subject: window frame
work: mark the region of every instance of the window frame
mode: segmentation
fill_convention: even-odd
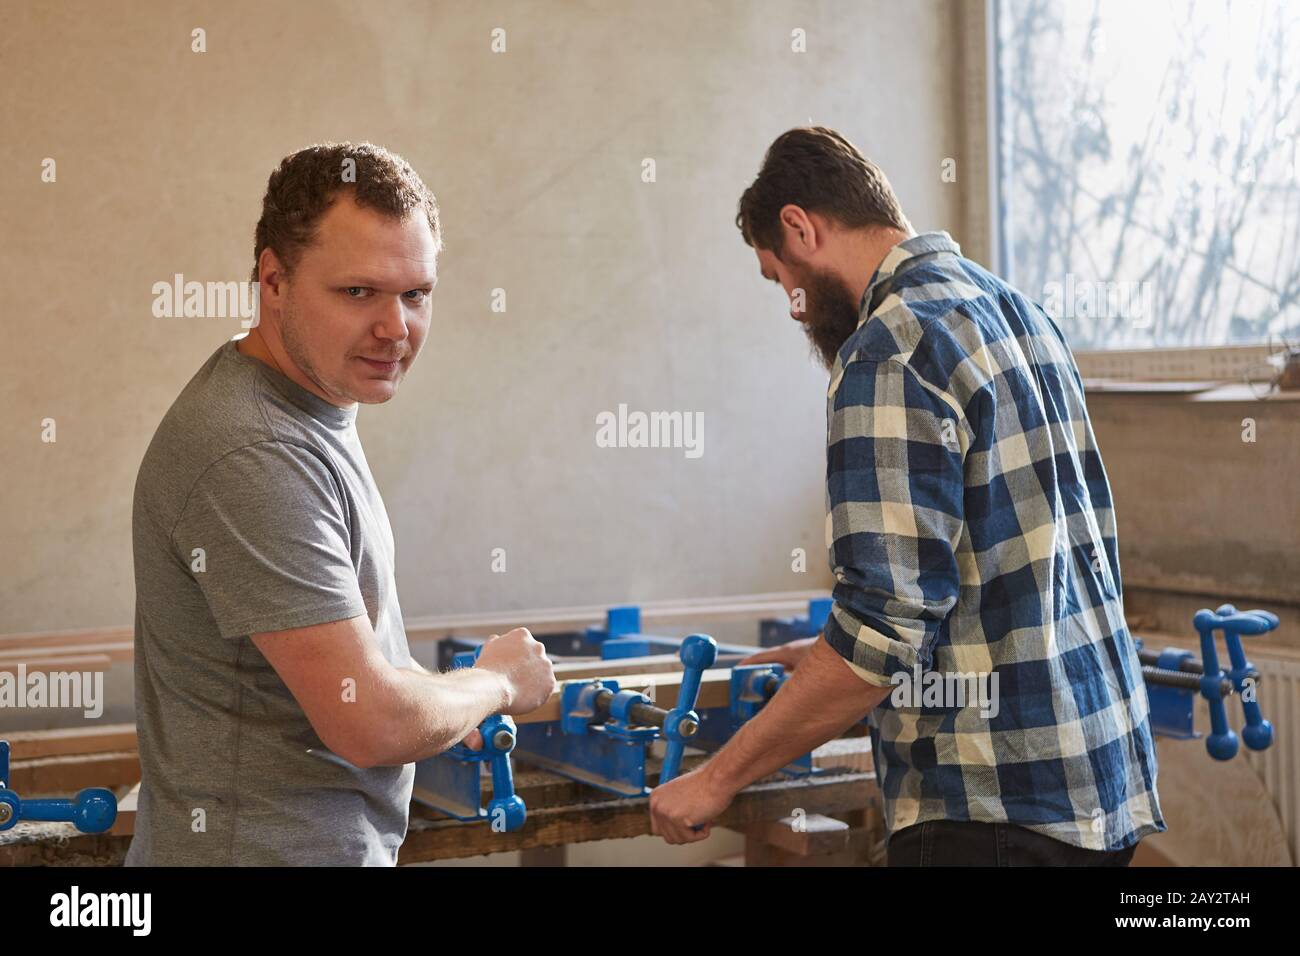
[[[962,205],[965,231],[969,234],[971,248],[997,274],[1005,277],[1012,258],[1010,228],[1008,140],[1000,93],[1004,77],[1004,60],[998,42],[1000,22],[1006,15],[1006,0],[965,0],[960,4],[957,21],[964,58],[960,95],[966,120],[964,137],[969,156],[976,157],[973,174],[984,181]],[[1071,349],[1084,378],[1138,381],[1207,381],[1240,382],[1249,373],[1256,373],[1279,348],[1268,341],[1256,343],[1213,346],[1159,346],[1127,350]]]

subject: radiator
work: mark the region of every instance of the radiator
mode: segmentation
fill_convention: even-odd
[[[1292,657],[1272,656],[1252,648],[1246,641],[1247,657],[1261,673],[1259,698],[1264,716],[1274,727],[1273,744],[1259,753],[1242,747],[1240,753],[1264,783],[1284,827],[1293,860],[1300,861],[1300,662]],[[1229,725],[1239,732],[1242,721],[1240,701],[1235,697],[1228,700]]]

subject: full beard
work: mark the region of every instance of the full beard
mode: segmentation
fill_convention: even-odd
[[[813,350],[828,372],[832,369],[841,348],[858,327],[860,317],[859,306],[841,280],[827,272],[811,272],[806,275],[802,287],[805,291],[806,303],[804,329]]]

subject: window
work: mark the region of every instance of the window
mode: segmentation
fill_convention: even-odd
[[[1053,314],[1075,350],[1300,342],[1300,3],[1283,0],[1172,0],[1168,2],[1025,0],[994,0],[992,47],[995,80],[998,220],[1002,266],[1009,279]]]

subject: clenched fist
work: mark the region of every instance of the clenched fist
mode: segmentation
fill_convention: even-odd
[[[520,627],[500,636],[494,635],[484,644],[474,667],[492,671],[502,677],[507,690],[507,703],[501,712],[511,715],[525,714],[537,709],[547,701],[557,685],[551,660],[546,656],[544,646],[533,637],[528,629]]]

